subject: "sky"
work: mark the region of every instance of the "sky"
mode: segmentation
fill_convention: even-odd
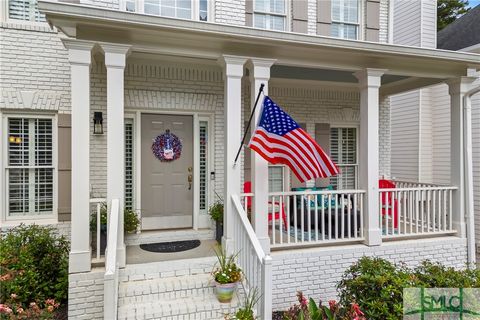
[[[472,8],[475,7],[480,4],[480,0],[469,0],[469,4],[471,8],[472,6]]]

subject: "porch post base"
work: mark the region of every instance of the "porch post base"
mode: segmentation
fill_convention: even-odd
[[[222,247],[225,251],[227,255],[229,255],[234,254],[233,249],[234,251],[234,242],[232,238],[230,238],[222,237]]]
[[[126,246],[123,244],[119,244],[119,245],[117,248],[117,260],[120,268],[125,268],[126,264]]]
[[[466,226],[465,222],[463,222],[453,221],[453,229],[457,231],[457,236],[462,238],[466,238]]]
[[[270,238],[268,237],[258,237],[258,239],[260,243],[265,254],[270,254]]]
[[[69,254],[69,273],[76,273],[87,272],[91,271],[91,250],[87,250],[89,251],[71,251]]]
[[[382,237],[381,230],[379,229],[368,229],[370,230],[365,230],[366,238],[364,243],[369,246],[377,246],[381,245],[382,241]]]

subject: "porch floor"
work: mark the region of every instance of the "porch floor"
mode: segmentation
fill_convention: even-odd
[[[131,245],[126,247],[126,264],[139,264],[157,262],[170,261],[188,259],[207,257],[215,256],[214,249],[218,244],[215,240],[201,240],[201,243],[199,247],[189,250],[181,252],[169,253],[159,253],[149,252],[141,249],[139,245]]]

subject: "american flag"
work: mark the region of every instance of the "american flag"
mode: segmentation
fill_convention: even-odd
[[[309,134],[304,130],[285,112],[267,96],[263,99],[262,111],[256,129],[249,143],[248,147],[255,151],[272,164],[284,164],[290,167],[293,172],[301,182],[318,178],[324,178],[336,175],[339,171],[336,165]]]

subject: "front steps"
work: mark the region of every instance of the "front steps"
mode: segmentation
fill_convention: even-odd
[[[214,292],[214,283],[210,274],[216,261],[216,257],[207,257],[194,259],[169,261],[145,264],[129,265],[120,271],[119,286],[118,319],[206,319],[217,320],[224,319],[224,314],[234,312],[239,306],[239,299],[237,295],[232,302],[228,304],[219,303]],[[239,288],[239,295],[243,289]]]

